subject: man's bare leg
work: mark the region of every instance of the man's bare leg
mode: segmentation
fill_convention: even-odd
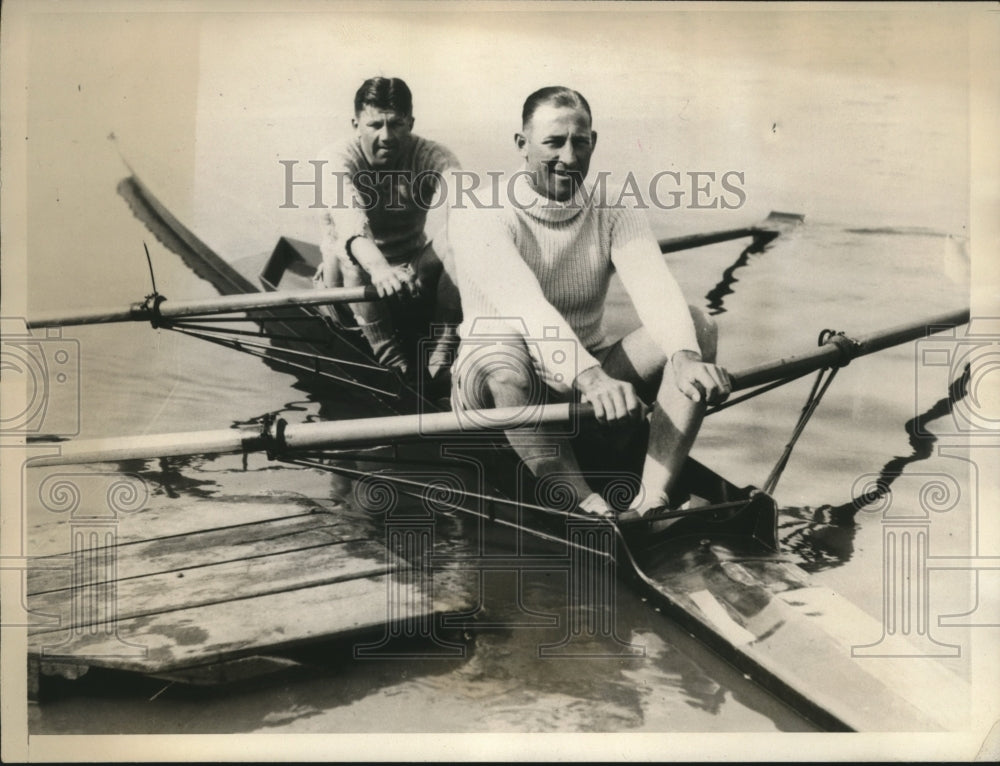
[[[410,362],[395,331],[391,311],[383,300],[349,303],[348,306],[355,318],[358,327],[371,349],[374,357],[382,366],[395,370],[405,378],[410,372]],[[357,287],[372,284],[369,277],[357,264],[341,264],[342,283],[344,287]]]
[[[465,403],[475,407],[516,407],[523,408],[542,405],[544,401],[544,387],[534,370],[530,357],[522,339],[515,338],[503,345],[501,352],[486,353],[472,357],[463,365],[462,384],[469,392]],[[520,458],[538,480],[557,475],[560,481],[571,487],[575,495],[575,505],[598,515],[611,515],[610,510],[599,494],[595,493],[584,478],[569,439],[555,425],[542,425],[531,431],[513,430],[506,432],[507,439]]]
[[[445,392],[450,388],[450,371],[459,343],[458,328],[462,319],[460,297],[451,272],[437,252],[434,243],[428,243],[417,260],[416,268],[422,291],[433,304],[432,324],[434,333],[433,344],[427,357],[427,369],[431,379]]]
[[[650,416],[650,436],[642,472],[641,488],[630,507],[641,515],[653,508],[671,504],[670,491],[674,486],[696,437],[705,413],[706,403],[691,401],[676,385],[672,367],[644,329],[640,328],[623,339],[620,346],[625,360],[619,355],[610,356],[604,370],[613,377],[628,379],[636,376],[648,382],[662,369],[662,375],[656,395],[655,406]],[[703,362],[715,363],[717,349],[717,329],[713,321],[693,306],[692,313]],[[632,368],[628,370],[616,369],[623,366]]]

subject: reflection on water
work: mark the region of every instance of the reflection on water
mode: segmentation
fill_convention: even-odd
[[[718,315],[726,311],[723,305],[725,297],[733,293],[735,284],[739,281],[735,275],[736,271],[748,265],[750,255],[763,252],[774,237],[755,237],[753,243],[742,251],[736,261],[724,270],[720,279],[712,289],[704,295],[710,315]]]
[[[735,272],[749,263],[749,257],[754,250],[746,247],[732,265],[725,269],[719,282],[704,296],[711,314],[716,315],[727,311],[723,306],[725,296],[733,293],[733,286],[739,281],[735,276]]]
[[[887,235],[910,236],[933,237],[949,237],[947,233],[936,231],[923,227],[917,227],[913,226],[907,227],[895,226],[892,227],[845,228],[845,231],[850,234],[869,235]]]
[[[816,508],[783,508],[780,529],[783,548],[796,555],[801,566],[808,571],[815,572],[842,565],[850,561],[854,553],[854,541],[857,529],[855,517],[860,510],[883,499],[891,490],[892,485],[909,465],[926,460],[932,456],[937,437],[927,429],[928,425],[939,418],[950,416],[956,403],[967,395],[971,371],[967,364],[962,375],[950,384],[947,396],[939,400],[929,409],[906,422],[903,426],[913,452],[909,455],[892,457],[882,468],[872,486],[845,503],[835,506],[826,505]]]
[[[783,550],[794,555],[797,564],[807,571],[816,572],[842,565],[850,561],[854,552],[854,543],[857,530],[853,513],[837,515],[831,506],[823,506],[818,508],[798,507],[784,507],[780,509],[779,534]]]
[[[282,654],[295,665],[277,674],[215,687],[196,687],[94,670],[75,683],[53,681],[43,702],[32,710],[33,731],[69,733],[164,733],[430,731],[591,732],[618,731],[807,730],[796,716],[741,680],[740,675],[708,656],[625,585],[618,583],[615,618],[620,632],[633,644],[645,648],[642,656],[548,658],[540,656],[539,647],[560,642],[571,619],[566,572],[535,571],[522,574],[509,570],[484,579],[479,597],[484,608],[463,626],[442,632],[443,639],[464,646],[465,657],[402,660],[354,657],[355,641],[325,641]],[[435,529],[436,548],[442,552],[461,552],[467,538],[452,519],[441,518]],[[347,504],[337,512],[355,518],[366,514]],[[369,514],[373,536],[383,532],[376,515]],[[450,588],[446,571],[434,586]],[[221,490],[228,494],[233,476],[226,475]],[[591,650],[607,649],[598,642],[587,646]],[[300,485],[316,478],[305,475]]]
[[[204,460],[198,456],[171,456],[148,461],[144,460],[125,460],[118,463],[118,469],[123,473],[140,475],[146,479],[153,495],[164,495],[173,499],[184,497],[210,497],[217,493],[218,486],[217,482],[192,469],[194,465]]]
[[[933,453],[933,446],[938,439],[926,429],[928,424],[942,417],[950,416],[956,403],[967,395],[971,372],[970,364],[966,364],[961,376],[951,383],[947,396],[935,403],[931,408],[905,423],[904,427],[913,451],[911,455],[903,457],[897,456],[886,463],[875,482],[875,488],[858,495],[848,504],[832,510],[835,517],[838,511],[845,512],[848,506],[856,510],[878,501],[888,493],[892,484],[903,472],[908,464],[928,459]]]

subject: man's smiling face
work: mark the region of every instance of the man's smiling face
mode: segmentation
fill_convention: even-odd
[[[583,108],[543,104],[537,108],[524,128],[515,138],[518,148],[525,160],[530,182],[537,193],[557,201],[568,201],[586,178],[597,135],[591,128],[591,118]]]

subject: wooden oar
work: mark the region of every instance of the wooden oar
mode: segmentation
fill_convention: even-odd
[[[930,334],[968,323],[970,319],[970,310],[965,308],[920,321],[894,327],[854,339],[838,336],[811,352],[797,356],[787,357],[730,374],[735,391],[754,387],[786,378],[794,377],[824,368],[843,365],[852,359],[925,337]]]
[[[563,403],[532,407],[516,407],[353,419],[289,425],[280,420],[269,426],[60,442],[61,455],[34,459],[30,465],[55,465],[196,454],[218,454],[263,451],[275,452],[385,444],[398,440],[532,428],[542,424],[568,423],[593,417],[592,405]],[[852,359],[923,337],[931,333],[969,322],[969,309],[964,309],[925,320],[896,327],[851,340],[841,336],[809,353],[786,358],[732,373],[733,390],[737,391],[831,367],[846,364]]]
[[[287,306],[326,305],[375,300],[379,296],[372,285],[352,288],[338,287],[289,291],[227,295],[205,299],[178,301],[158,300],[132,304],[127,310],[117,308],[82,310],[78,312],[44,315],[30,320],[26,323],[30,329],[39,328],[90,324],[166,320],[188,317],[236,313],[253,310],[278,308]]]
[[[513,407],[482,410],[452,411],[291,424],[280,420],[264,426],[126,437],[115,437],[54,443],[62,447],[62,455],[33,459],[32,466],[101,462],[197,454],[219,454],[261,451],[277,451],[384,444],[402,439],[487,432],[536,427],[541,424],[570,422],[573,418],[593,417],[592,405],[563,403],[534,407]]]
[[[764,221],[753,226],[663,239],[658,240],[659,247],[664,254],[752,236],[755,248],[761,248],[786,230],[803,222],[804,216],[800,214],[772,211]]]
[[[239,293],[204,299],[190,300],[168,300],[160,296],[135,303],[126,308],[113,307],[44,314],[28,320],[27,325],[29,329],[126,322],[148,322],[270,309],[291,306],[313,306],[378,300],[377,291],[372,286],[349,288],[337,287],[288,291]],[[771,212],[765,220],[754,226],[658,240],[661,251],[667,253],[745,237],[753,237],[755,244],[763,245],[791,226],[802,222],[803,216],[796,214]]]

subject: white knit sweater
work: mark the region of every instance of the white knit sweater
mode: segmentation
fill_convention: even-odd
[[[617,271],[641,321],[668,358],[679,349],[698,349],[694,328],[684,296],[665,263],[643,213],[626,203],[618,204],[616,190],[588,186],[564,204],[535,194],[523,174],[514,183],[513,201],[500,210],[465,208],[450,211],[449,238],[454,252],[456,273],[465,318],[460,330],[463,342],[456,368],[458,374],[465,359],[497,333],[515,331],[530,341],[528,347],[541,378],[555,389],[567,392],[580,372],[599,363],[591,353],[610,344],[603,331],[604,306],[612,272]]]

